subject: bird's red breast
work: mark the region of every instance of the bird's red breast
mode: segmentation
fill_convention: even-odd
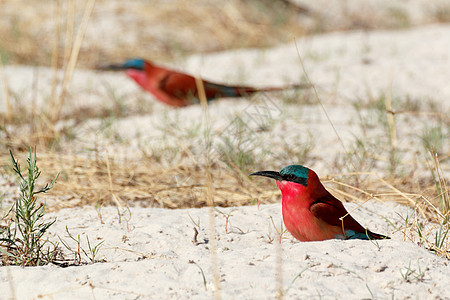
[[[144,71],[133,69],[129,69],[124,72],[128,75],[128,76],[134,80],[135,80],[135,82],[143,88],[146,89],[147,83],[147,77]]]
[[[188,105],[186,96],[192,88],[190,85],[195,84],[194,78],[190,80],[189,76],[155,66],[146,61],[144,71],[132,69],[127,70],[126,74],[133,79],[144,89],[150,92],[159,100],[171,106],[180,107]]]

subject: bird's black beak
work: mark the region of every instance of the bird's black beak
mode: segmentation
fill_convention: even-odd
[[[279,181],[283,180],[283,179],[282,175],[278,172],[274,171],[261,171],[257,172],[249,174],[249,176],[262,176],[272,178]]]
[[[123,64],[109,64],[111,65],[107,65],[99,66],[97,68],[98,70],[109,71],[121,71],[127,69]]]

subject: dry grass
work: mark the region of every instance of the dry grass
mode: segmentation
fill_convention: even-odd
[[[205,178],[207,171],[206,165],[177,165],[169,167],[157,162],[149,160],[132,160],[119,162],[107,159],[103,153],[92,159],[79,156],[40,151],[38,157],[40,168],[49,172],[56,170],[61,171],[61,176],[52,192],[47,206],[50,211],[58,210],[62,208],[90,205],[109,205],[132,206],[137,205],[154,207],[175,208],[200,207],[208,205],[207,201],[204,196],[208,188]],[[242,185],[242,179],[235,178],[235,173],[228,171],[226,166],[213,164],[211,174],[214,181],[214,204],[220,206],[230,206],[250,204],[255,203],[252,195],[267,194],[263,189],[251,184]],[[9,158],[5,155],[0,158],[5,164],[5,169]],[[52,201],[53,196],[60,200]],[[113,199],[113,194],[117,197],[118,201]],[[23,156],[25,152],[16,156]]]
[[[205,195],[208,187],[206,180],[207,166],[199,160],[198,164],[180,164],[169,166],[151,159],[137,160],[130,158],[120,161],[109,158],[103,153],[95,153],[89,158],[79,155],[65,155],[59,152],[48,152],[44,150],[38,152],[38,159],[41,169],[50,174],[61,172],[58,183],[47,198],[52,202],[51,198],[65,199],[48,204],[48,210],[58,210],[62,208],[102,204],[129,206],[139,205],[143,206],[173,208],[202,207],[208,205]],[[434,181],[415,178],[397,178],[383,179],[375,173],[360,172],[336,174],[324,178],[324,182],[335,184],[333,189],[343,201],[364,202],[368,197],[381,201],[395,201],[412,207],[416,206],[421,215],[430,220],[437,214],[435,209],[441,206]],[[260,181],[250,181],[241,170],[234,170],[220,161],[216,161],[210,165],[214,187],[212,191],[215,205],[222,206],[235,206],[255,204],[257,199],[264,202],[278,201],[276,188],[267,191],[267,185],[259,186]],[[4,169],[9,167],[8,156],[4,155],[0,157]],[[350,177],[360,177],[358,184],[349,182],[356,182]],[[17,157],[23,157],[27,152],[17,153]],[[120,202],[113,200],[112,192],[116,195]],[[440,181],[443,186],[446,179],[441,177]]]
[[[119,60],[129,57],[144,57],[155,60],[169,60],[191,53],[208,52],[247,47],[264,47],[287,41],[292,37],[304,33],[303,27],[296,22],[297,13],[285,1],[246,1],[234,0],[225,2],[200,0],[192,1],[154,1],[150,4],[138,0],[114,3],[104,0],[97,0],[95,6],[85,40],[80,50],[78,62],[80,66],[94,67],[101,63]],[[80,30],[80,21],[89,0],[75,1],[49,1],[40,0],[31,2],[15,1],[3,5],[4,9],[0,10],[2,44],[0,50],[5,62],[49,66],[55,54],[55,40],[58,51],[57,55],[58,65],[63,66],[68,57],[67,46],[71,44],[74,34]],[[101,31],[102,41],[97,40]],[[38,29],[34,24],[40,24]]]
[[[132,57],[143,57],[153,60],[173,60],[188,54],[203,53],[249,47],[266,47],[289,41],[296,36],[341,30],[399,28],[418,24],[412,23],[404,8],[392,9],[374,9],[373,4],[361,5],[361,9],[348,7],[344,2],[334,1],[323,11],[315,11],[314,5],[301,7],[284,0],[267,1],[246,0],[215,1],[200,0],[190,1],[155,1],[149,2],[136,0],[123,2],[117,1],[97,0],[95,6],[85,40],[81,46],[78,62],[79,66],[92,68],[102,63],[122,60]],[[31,1],[19,0],[17,1],[0,1],[0,35],[2,39],[0,50],[3,61],[12,64],[42,65],[49,66],[57,62],[58,66],[65,66],[75,34],[79,31],[84,10],[90,0],[51,1],[39,0]],[[438,6],[429,8],[428,17],[425,22],[446,22],[449,18],[449,6],[442,3]]]

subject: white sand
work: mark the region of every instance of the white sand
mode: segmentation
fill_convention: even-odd
[[[131,218],[126,213],[120,224],[117,212],[114,208],[105,208],[101,211],[104,225],[93,208],[80,209],[62,210],[49,216],[59,218],[52,230],[63,238],[66,224],[74,235],[81,234],[83,247],[87,248],[85,236],[89,236],[92,244],[105,241],[98,258],[105,258],[107,262],[77,267],[60,268],[52,265],[33,268],[10,267],[12,283],[16,291],[17,299],[34,299],[39,297],[55,299],[114,299],[211,298],[213,291],[209,245],[203,241],[208,238],[208,208],[198,209],[174,210],[133,208]],[[409,242],[402,241],[402,233],[395,233],[392,240],[373,242],[332,240],[321,242],[300,243],[287,234],[281,245],[283,253],[283,288],[288,298],[357,299],[411,298],[416,299],[447,299],[450,295],[448,290],[449,262]],[[218,260],[222,296],[227,299],[234,298],[248,299],[273,298],[276,294],[276,242],[270,243],[268,236],[276,237],[270,218],[279,226],[281,219],[281,209],[280,204],[230,208],[220,208],[220,212],[231,213],[227,234],[225,230],[225,219],[222,214],[215,212],[218,242]],[[352,213],[359,221],[374,231],[392,235],[393,228],[381,216],[385,217],[398,226],[402,224],[396,212],[406,216],[407,210],[399,205],[370,203]],[[0,286],[4,298],[10,293],[6,268],[1,268]],[[189,217],[200,224],[198,239],[202,244],[194,245],[193,240],[195,226]],[[406,281],[402,276],[410,268],[413,272]],[[206,280],[205,288],[199,267],[203,270]],[[356,204],[347,204],[348,209],[355,208]],[[292,283],[295,277],[303,271],[302,275]],[[376,214],[368,211],[375,210]]]
[[[99,254],[107,262],[77,267],[61,268],[54,266],[28,268],[12,267],[0,269],[1,299],[11,297],[11,286],[15,291],[17,299],[114,299],[211,298],[213,289],[209,244],[193,245],[194,225],[188,215],[194,220],[200,219],[199,242],[208,239],[208,209],[170,210],[151,208],[131,208],[131,220],[126,213],[119,225],[116,208],[103,208],[102,214],[105,224],[101,224],[94,207],[67,209],[49,215],[59,218],[51,230],[51,239],[56,235],[64,237],[66,225],[74,235],[81,234],[84,248],[86,234],[93,244],[105,240]],[[334,33],[297,40],[307,71],[315,84],[337,129],[345,143],[351,143],[359,128],[354,124],[355,113],[351,110],[351,103],[360,98],[377,97],[391,87],[393,97],[432,98],[445,114],[450,106],[450,25],[431,25],[402,31]],[[294,240],[287,234],[283,244],[283,286],[287,298],[354,299],[449,299],[450,263],[402,238],[403,234],[395,232],[383,216],[398,226],[409,210],[398,205],[369,202],[351,214],[370,230],[392,236],[392,240],[378,242],[333,240],[323,242],[301,243]],[[273,217],[275,224],[280,224],[281,210],[279,205],[239,207],[232,212],[230,233],[225,232],[223,215],[216,213],[218,245],[218,259],[222,296],[227,299],[241,298],[248,299],[273,298],[276,294],[276,243],[269,243],[267,234],[275,237],[269,216]],[[126,142],[120,146],[127,153],[137,153],[138,135],[144,141],[157,143],[162,134],[154,128],[166,112],[170,118],[179,117],[186,128],[201,117],[201,108],[194,106],[174,111],[153,101],[152,96],[144,93],[122,74],[109,74],[78,70],[68,92],[72,95],[65,109],[68,113],[80,107],[94,108],[107,103],[105,81],[125,99],[125,103],[136,108],[140,102],[153,107],[153,114],[116,120],[112,127]],[[244,50],[190,58],[178,68],[218,81],[259,85],[281,85],[298,81],[302,74],[294,44],[264,50]],[[276,114],[277,122],[272,130],[259,136],[264,140],[281,143],[277,136],[286,135],[288,140],[300,139],[308,132],[327,148],[313,153],[313,167],[323,176],[329,173],[336,154],[343,151],[318,105],[298,107],[294,105],[280,105],[280,114]],[[5,70],[10,88],[25,101],[44,101],[50,90],[51,70],[39,68],[37,92],[33,92],[33,70],[28,67],[7,66]],[[221,133],[236,113],[248,107],[249,101],[224,99],[210,106],[214,131]],[[420,141],[417,135],[430,120],[426,117],[411,116],[407,127],[398,126],[399,134],[408,142],[399,147],[419,149]],[[77,128],[83,137],[71,151],[77,152],[96,141],[103,147],[115,147],[101,140],[100,120],[92,120]],[[8,198],[12,192],[8,179],[2,178],[0,183]],[[203,284],[200,267],[206,276],[206,290]],[[408,267],[414,271],[403,279]],[[6,109],[2,97],[0,110]],[[297,133],[285,128],[300,128]],[[291,284],[292,280],[302,271],[302,275]],[[221,209],[225,213],[233,208]],[[447,163],[443,170],[449,172]],[[356,204],[347,204],[352,209]]]

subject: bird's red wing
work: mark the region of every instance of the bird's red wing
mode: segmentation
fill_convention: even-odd
[[[159,88],[163,91],[172,96],[179,98],[184,98],[188,96],[193,96],[197,91],[195,79],[193,77],[186,74],[171,71],[160,81]]]
[[[187,74],[170,71],[160,82],[159,87],[161,90],[170,95],[175,97],[184,99],[190,97],[198,98],[198,93],[197,84],[195,78]],[[257,91],[258,90],[250,87],[237,87],[218,84],[203,80],[202,81],[204,90],[207,99],[211,99],[219,97],[234,97]]]
[[[330,193],[330,195],[320,198],[316,201],[310,206],[310,210],[315,217],[331,225],[336,226],[342,227],[342,222],[339,218],[343,217],[343,223],[344,230],[350,229],[359,232],[364,232],[365,230],[347,211],[339,200],[335,199]]]

